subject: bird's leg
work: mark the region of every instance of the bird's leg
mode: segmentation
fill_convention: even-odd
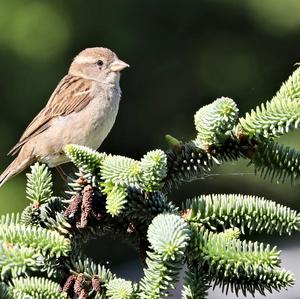
[[[68,178],[67,174],[66,174],[61,166],[56,166],[56,170],[57,170],[60,176],[66,184],[67,182],[68,184]]]

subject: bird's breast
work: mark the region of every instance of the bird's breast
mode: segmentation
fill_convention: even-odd
[[[87,134],[86,146],[96,149],[100,146],[110,131],[115,121],[117,115],[119,104],[120,98],[120,94],[116,91],[106,90],[104,96],[97,96],[91,101],[90,106],[88,104],[87,110],[91,110],[87,114],[91,116],[90,121],[86,128]]]
[[[51,167],[64,163],[69,161],[63,152],[63,149],[66,144],[74,144],[83,145],[97,150],[110,131],[115,121],[118,110],[120,98],[120,92],[116,89],[108,90],[102,89],[102,91],[95,94],[89,103],[81,110],[65,116],[58,117],[44,133],[44,137],[45,143],[40,145],[36,143],[36,155],[42,158],[41,161],[46,163]]]

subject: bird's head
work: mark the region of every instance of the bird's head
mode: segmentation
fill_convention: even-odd
[[[88,48],[80,52],[74,59],[71,65],[69,70],[69,74],[82,77],[87,79],[91,79],[99,82],[108,84],[112,84],[119,80],[120,74],[121,71],[130,66],[118,58],[116,54],[112,51],[106,48],[98,47],[94,48]]]

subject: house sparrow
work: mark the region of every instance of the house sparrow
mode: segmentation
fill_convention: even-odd
[[[68,144],[75,144],[84,145],[93,149],[97,149],[101,144],[111,129],[115,121],[118,109],[121,93],[119,85],[120,72],[130,65],[118,59],[117,55],[109,49],[98,47],[93,48],[88,48],[79,53],[72,62],[67,75],[62,79],[54,91],[46,105],[28,126],[17,144],[13,147],[9,153],[13,155],[19,153],[16,158],[0,176],[0,186],[2,186],[7,180],[21,172],[31,164],[37,161],[48,164],[49,167],[55,167],[69,161],[63,150],[64,146]]]

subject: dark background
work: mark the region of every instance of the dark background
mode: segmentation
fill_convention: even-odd
[[[45,104],[57,83],[66,72],[73,57],[85,47],[104,46],[115,51],[121,59],[129,63],[131,67],[122,74],[121,85],[123,95],[117,120],[112,131],[101,147],[102,151],[139,158],[148,150],[156,148],[167,148],[163,137],[167,132],[185,141],[195,137],[193,115],[198,108],[221,96],[232,97],[237,103],[242,115],[261,102],[270,99],[295,68],[293,64],[300,60],[300,0],[263,0],[235,1],[231,0],[141,1],[134,0],[86,1],[73,0],[65,1],[0,0],[0,68],[1,72],[0,89],[1,102],[0,115],[0,169],[4,169],[12,159],[5,155],[17,141],[26,126]],[[239,193],[263,196],[300,210],[299,187],[271,183],[253,175],[253,168],[247,168],[245,161],[224,165],[207,178],[184,186],[169,197],[179,203],[184,198],[206,193]],[[138,279],[141,268],[124,263],[138,256],[132,247],[107,238],[87,245],[89,251],[97,261],[112,260],[111,267],[126,277]],[[24,172],[0,188],[0,213],[19,211],[27,204],[25,197],[25,177]],[[284,264],[299,275],[298,257],[300,249],[299,234],[292,238],[275,236],[271,239],[264,236],[259,238],[284,248]],[[283,137],[281,141],[300,149],[299,134],[295,133]],[[295,298],[299,291],[295,288],[282,294],[281,298]],[[54,171],[57,193],[62,193],[63,188],[61,180]]]

